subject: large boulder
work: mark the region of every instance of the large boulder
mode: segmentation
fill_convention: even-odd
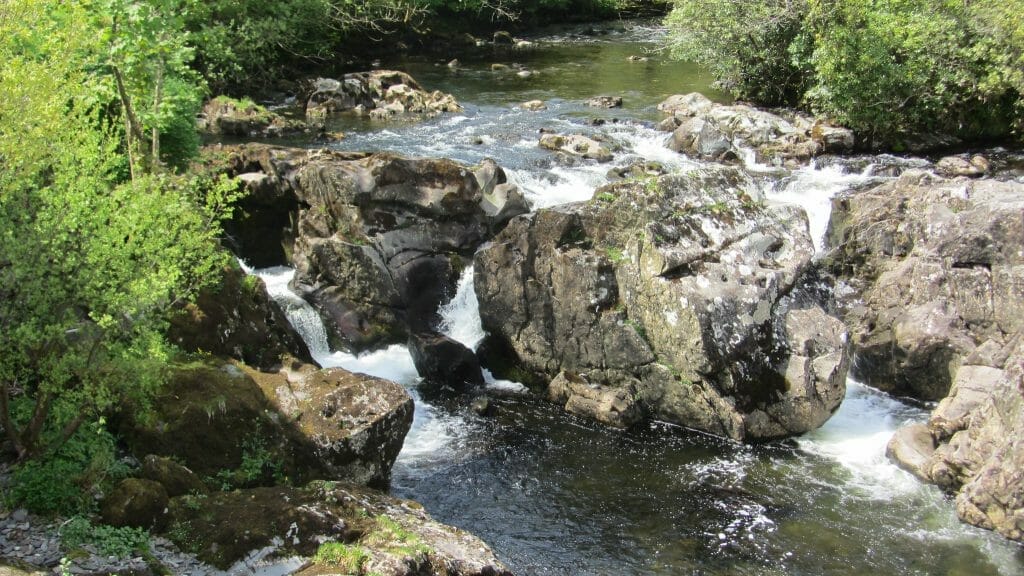
[[[268,294],[264,283],[259,277],[245,274],[236,264],[222,268],[220,281],[216,285],[203,289],[193,302],[184,304],[171,313],[168,337],[184,351],[235,358],[258,368],[273,369],[281,364],[283,357],[290,356],[312,361],[307,346],[291,325],[281,309]]]
[[[230,150],[227,173],[248,175],[249,194],[241,203],[245,214],[279,214],[282,207],[291,205],[290,215],[268,219],[258,235],[262,240],[250,244],[238,243],[243,256],[270,244],[275,257],[288,260],[297,269],[293,286],[318,308],[334,334],[341,336],[337,346],[359,349],[387,342],[403,342],[410,331],[432,330],[438,324],[437,306],[454,294],[456,279],[476,248],[514,216],[528,211],[526,201],[495,162],[488,160],[473,168],[449,160],[411,159],[387,153],[343,153],[324,150],[303,150],[251,145]],[[287,252],[272,247],[291,242]]]
[[[849,285],[845,317],[860,359],[855,375],[874,387],[928,400],[940,400],[947,395],[960,364],[982,343],[990,339],[1001,342],[1024,327],[1024,226],[1020,216],[1024,203],[1024,185],[1015,182],[945,180],[925,172],[909,170],[898,179],[873,188],[844,194],[834,200],[828,240],[832,248],[826,259],[835,273]]]
[[[435,522],[418,503],[397,499],[375,491],[335,482],[314,482],[302,488],[283,487],[247,489],[209,495],[200,502],[189,496],[172,499],[169,508],[169,523],[167,534],[180,548],[197,553],[200,559],[224,570],[241,560],[302,556],[311,559],[296,573],[305,575],[378,573],[399,576],[427,574],[446,574],[454,576],[511,576],[511,572],[499,561],[485,543],[462,530]],[[359,559],[356,566],[332,565],[328,553],[317,559],[312,558],[324,542]]]
[[[166,519],[166,508],[169,500],[167,491],[160,483],[150,480],[134,478],[129,478],[120,482],[101,502],[101,516],[105,524],[120,527],[133,527],[145,529],[162,529]]]
[[[341,80],[317,78],[306,106],[306,116],[319,117],[333,113],[350,111],[381,119],[403,114],[435,115],[444,112],[459,112],[462,108],[451,95],[439,91],[427,92],[409,75],[403,72],[387,70],[372,71],[346,74]]]
[[[844,195],[835,200],[830,232],[832,247],[827,260],[846,285],[842,302],[858,355],[857,374],[871,384],[904,395],[940,401],[926,425],[900,430],[890,443],[888,455],[917,476],[956,495],[957,512],[963,520],[1020,541],[1024,535],[1024,423],[1024,245],[1024,183],[987,180],[945,179],[920,171],[909,171],[893,182]]]
[[[669,143],[670,148],[697,158],[716,161],[734,161],[743,157],[743,150],[752,150],[757,161],[772,165],[792,167],[805,163],[815,156],[830,153],[846,153],[852,151],[855,143],[853,132],[792,111],[771,112],[740,104],[732,105],[717,104],[697,92],[684,95],[673,95],[658,105],[658,109],[670,116],[658,126],[663,130],[673,133]]]
[[[506,362],[526,371],[535,384],[550,385],[549,396],[571,410],[618,426],[654,417],[735,439],[775,438],[800,433],[822,425],[843,398],[848,360],[845,327],[800,293],[814,252],[804,212],[795,206],[765,205],[752,181],[737,169],[721,168],[617,183],[598,189],[592,201],[557,207],[518,217],[476,256],[475,283],[484,327],[492,336],[485,349],[506,355]]]
[[[434,332],[417,332],[410,335],[408,347],[418,373],[424,380],[424,384],[429,388],[447,388],[458,391],[467,391],[484,386],[484,380],[479,361],[473,351],[450,337]]]
[[[341,479],[357,483],[384,487],[412,420],[413,400],[400,385],[388,381],[339,369],[319,370],[314,366],[293,362],[277,373],[265,373],[231,363],[190,365],[176,368],[147,418],[137,418],[132,410],[120,424],[120,433],[134,454],[173,457],[198,475],[235,487],[273,484],[285,477],[298,481],[322,478]]]

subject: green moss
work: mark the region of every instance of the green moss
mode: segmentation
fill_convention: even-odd
[[[391,553],[407,556],[423,555],[429,553],[429,549],[416,534],[408,530],[394,520],[384,515],[380,515],[375,518],[375,528],[363,538],[363,541],[375,547],[383,549]]]
[[[346,544],[338,542],[324,542],[319,547],[313,559],[315,564],[334,567],[348,574],[360,574],[363,566],[370,557],[370,553],[360,546]]]

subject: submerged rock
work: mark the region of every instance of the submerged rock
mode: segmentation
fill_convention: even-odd
[[[855,143],[853,132],[845,128],[833,126],[800,113],[785,111],[778,114],[740,104],[728,106],[715,103],[699,93],[673,96],[660,103],[658,109],[671,116],[658,125],[661,129],[673,133],[669,145],[671,149],[702,159],[716,161],[734,161],[743,156],[743,150],[752,148],[756,161],[770,165],[794,167],[822,154],[848,153],[852,151]]]
[[[813,305],[796,299],[814,252],[804,212],[795,207],[764,205],[754,184],[738,170],[722,168],[622,182],[598,189],[590,202],[566,205],[519,217],[477,254],[475,282],[484,327],[492,336],[491,349],[508,350],[512,361],[532,373],[534,381],[547,386],[551,397],[569,409],[621,427],[644,418],[656,418],[737,439],[773,438],[800,433],[821,425],[842,400],[847,362],[845,326]]]
[[[409,75],[403,72],[387,70],[372,71],[346,74],[341,80],[319,78],[315,82],[313,91],[306,104],[307,117],[320,117],[334,113],[350,111],[367,114],[374,118],[383,119],[398,115],[408,114],[433,115],[445,112],[458,112],[462,109],[453,96],[437,91],[427,92]]]
[[[889,456],[919,477],[956,494],[957,511],[961,519],[1020,541],[1024,535],[1024,426],[1024,261],[1024,183],[942,178],[912,170],[893,182],[836,198],[830,232],[833,248],[827,257],[834,271],[849,284],[844,309],[860,359],[857,374],[874,386],[919,398],[941,400],[926,426],[899,431],[890,444]]]
[[[336,346],[359,349],[387,342],[403,342],[410,331],[432,330],[437,324],[437,306],[453,294],[458,274],[476,249],[511,218],[529,209],[523,195],[507,181],[504,170],[488,159],[473,168],[449,160],[411,159],[387,153],[348,153],[255,146],[233,148],[228,174],[262,174],[240,205],[247,214],[279,214],[283,205],[295,207],[282,218],[264,218],[259,242],[240,246],[243,256],[268,244],[265,238],[276,238],[276,244],[291,242],[289,251],[274,256],[288,259],[297,270],[293,286],[321,310],[331,333],[341,336]]]

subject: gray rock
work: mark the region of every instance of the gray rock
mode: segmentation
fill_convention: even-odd
[[[815,156],[827,153],[849,153],[854,147],[854,136],[851,130],[830,125],[807,116],[789,111],[783,111],[778,114],[744,105],[725,106],[714,103],[699,93],[675,95],[660,103],[658,109],[672,116],[659,124],[659,129],[674,132],[668,146],[672,149],[701,159],[716,161],[734,161],[743,156],[741,149],[751,149],[758,161],[766,164],[791,168],[805,163]]]
[[[934,441],[926,424],[914,424],[899,429],[889,441],[886,448],[886,456],[900,467],[925,481],[931,481],[928,472],[930,465],[930,460],[935,451]]]
[[[608,109],[621,107],[623,104],[623,100],[621,96],[599,96],[587,100],[586,104],[591,107],[602,108],[606,108]]]
[[[620,426],[647,418],[657,418],[736,439],[774,438],[806,431],[822,424],[842,398],[847,359],[844,327],[817,309],[791,310],[787,295],[797,288],[811,263],[813,248],[806,230],[806,216],[798,208],[761,205],[755,184],[740,171],[723,168],[614,184],[598,189],[592,201],[547,209],[517,218],[476,256],[475,283],[485,329],[514,357],[508,359],[548,386],[550,397],[570,410]]]
[[[392,116],[404,114],[435,115],[444,112],[457,112],[462,109],[452,96],[438,91],[427,92],[410,76],[404,72],[387,70],[372,71],[346,74],[341,80],[319,78],[314,84],[314,89],[306,104],[306,117],[322,117],[333,113],[349,111],[368,114],[376,119],[386,119]]]
[[[541,100],[533,100],[522,103],[519,108],[530,111],[539,111],[546,110],[547,108],[546,104]]]
[[[361,349],[391,342],[404,342],[410,329],[427,330],[437,325],[436,307],[451,295],[464,261],[512,217],[529,210],[526,200],[491,159],[474,168],[448,160],[409,159],[390,154],[347,153],[254,146],[233,148],[236,161],[228,173],[258,171],[268,176],[267,194],[247,196],[240,204],[245,214],[267,215],[261,235],[289,245],[288,258],[297,270],[293,286],[318,308],[336,339],[335,347]]]
[[[604,144],[586,136],[578,134],[569,135],[543,134],[539,141],[539,145],[543,148],[574,156],[605,162],[611,161],[613,157],[611,150]]]
[[[985,175],[990,169],[990,165],[987,159],[979,155],[969,157],[963,156],[949,156],[941,158],[936,164],[936,171],[942,175],[952,177],[964,176],[967,177],[979,177]]]
[[[437,333],[412,333],[409,338],[408,347],[419,375],[424,378],[424,384],[429,387],[440,388],[444,387],[459,391],[463,391],[484,386],[484,380],[479,362],[472,350],[451,338]]]

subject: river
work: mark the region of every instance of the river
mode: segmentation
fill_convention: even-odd
[[[318,363],[378,375],[404,384],[417,400],[413,426],[393,471],[392,493],[421,502],[436,519],[480,535],[517,574],[870,575],[906,574],[983,576],[1024,574],[1024,548],[957,521],[952,502],[933,487],[923,485],[885,460],[884,444],[899,425],[927,418],[927,411],[851,381],[842,407],[822,429],[787,441],[750,446],[659,423],[624,432],[577,418],[531,396],[517,383],[488,379],[496,414],[484,419],[463,406],[423,401],[416,390],[418,376],[404,345],[359,356],[329,350],[323,326],[315,312],[287,288],[294,271],[280,267],[257,271],[305,339]],[[608,164],[559,165],[536,145],[539,129],[584,133],[600,130],[621,145],[613,166],[639,159],[659,161],[671,170],[684,170],[697,164],[664,148],[665,134],[653,130],[657,103],[668,95],[698,90],[723,101],[702,72],[659,51],[657,25],[618,25],[597,33],[581,29],[532,37],[532,48],[458,55],[458,68],[442,62],[406,56],[382,65],[408,71],[426,87],[454,93],[466,111],[417,123],[383,125],[361,121],[343,121],[333,127],[348,134],[336,147],[351,150],[388,150],[414,156],[447,157],[469,163],[494,157],[536,208],[589,199],[595,187],[607,181]],[[819,247],[824,234],[832,194],[876,178],[869,161],[862,171],[810,167],[784,176],[751,164],[770,200],[797,202],[807,209]],[[483,336],[469,268],[444,312],[443,332],[474,348]],[[624,107],[607,111],[584,106],[583,99],[604,94],[622,95]],[[514,106],[530,99],[545,99],[548,110],[530,113]],[[510,70],[492,70],[492,63],[506,64]]]

